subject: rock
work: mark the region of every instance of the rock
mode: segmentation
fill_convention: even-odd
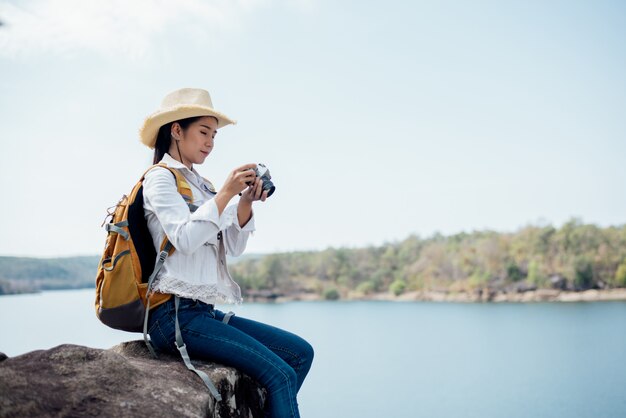
[[[524,281],[520,282],[518,282],[511,285],[506,289],[511,292],[522,293],[531,292],[537,290],[537,286],[531,284]]]
[[[561,295],[559,300],[565,302],[591,302],[603,300],[611,300],[607,298],[597,290],[592,289],[588,290],[579,292],[569,292]]]
[[[157,359],[153,359],[142,341],[130,341],[106,350],[96,349],[74,345],[62,345],[49,350],[40,350],[4,360],[0,364],[0,417],[53,416],[90,416],[149,417],[166,416],[189,417],[262,417],[266,393],[255,381],[235,369],[194,359],[194,365],[209,375],[224,399],[217,403],[198,376],[186,368],[181,358],[164,354]]]
[[[559,275],[554,275],[549,278],[550,285],[551,285],[553,289],[562,290],[566,290],[567,286],[567,280],[563,277]]]
[[[494,298],[496,295],[496,291],[492,289],[486,288],[482,288],[479,295],[481,303],[482,302],[491,302]]]
[[[1,362],[7,359],[8,357],[7,355],[1,352],[0,353],[0,362]]]
[[[538,289],[535,293],[535,299],[538,301],[552,301],[557,300],[558,296],[560,295],[561,291],[557,289]]]
[[[251,290],[246,291],[245,297],[249,300],[255,302],[261,301],[262,302],[274,301],[278,298],[286,296],[283,293],[277,290]]]

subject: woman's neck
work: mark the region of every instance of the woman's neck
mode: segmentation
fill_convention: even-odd
[[[175,150],[170,150],[169,155],[174,159],[186,166],[190,171],[193,171],[193,166],[191,162],[188,162],[183,159],[181,155]]]

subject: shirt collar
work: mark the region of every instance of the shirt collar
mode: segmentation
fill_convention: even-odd
[[[193,167],[193,165],[191,170],[185,165],[179,161],[173,158],[169,153],[165,153],[163,157],[160,162],[166,163],[165,164],[169,167],[174,168],[188,172],[192,173],[197,176],[201,177],[197,171]]]

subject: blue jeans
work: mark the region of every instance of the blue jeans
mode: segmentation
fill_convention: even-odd
[[[203,302],[181,298],[178,314],[182,337],[192,361],[194,358],[212,361],[237,368],[263,385],[268,390],[268,400],[266,408],[270,417],[300,417],[296,396],[311,366],[314,354],[311,345],[296,335],[272,326],[233,315],[227,325],[222,322],[224,313]],[[152,341],[158,350],[179,355],[175,342],[175,314],[174,297],[170,300],[151,311],[149,319],[149,333]]]

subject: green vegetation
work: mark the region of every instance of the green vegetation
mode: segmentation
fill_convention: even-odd
[[[616,272],[613,285],[616,287],[626,287],[626,260],[619,265],[619,266]]]
[[[337,289],[335,288],[329,288],[331,289],[327,289],[324,293],[324,299],[329,300],[338,300],[340,297],[340,295]]]
[[[398,296],[402,294],[406,289],[406,284],[404,280],[400,279],[397,279],[393,282],[392,282],[389,288],[392,293],[396,296]]]
[[[489,231],[465,232],[446,237],[439,234],[423,239],[413,235],[403,241],[378,247],[328,249],[317,252],[296,252],[270,255],[262,258],[243,261],[230,269],[243,288],[257,290],[270,289],[287,294],[302,292],[315,293],[328,300],[337,290],[337,296],[347,294],[364,296],[379,292],[390,292],[396,295],[411,291],[428,290],[456,292],[471,291],[486,288],[497,290],[514,289],[520,286],[528,288],[548,288],[555,287],[572,290],[596,288],[626,287],[626,226],[601,228],[572,219],[558,229],[551,226],[527,226],[514,233],[500,233]]]

